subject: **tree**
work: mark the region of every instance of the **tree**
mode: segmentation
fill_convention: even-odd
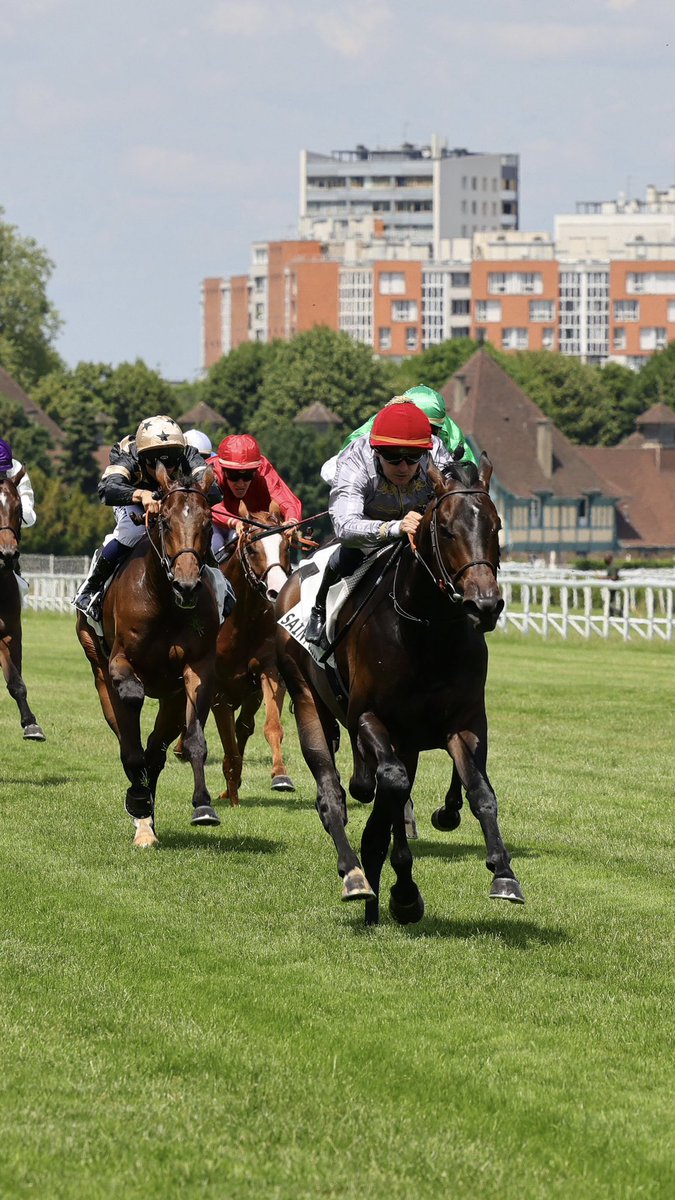
[[[600,443],[611,419],[611,401],[603,386],[599,369],[581,363],[577,358],[549,351],[522,352],[510,355],[491,350],[506,371],[522,388],[530,398],[572,442],[591,445]]]
[[[461,338],[447,341],[430,347],[421,354],[406,359],[392,371],[392,394],[401,394],[411,387],[422,384],[440,391],[455,372],[460,369],[478,348],[478,343],[468,338]]]
[[[29,420],[21,406],[12,402],[3,396],[0,396],[0,435],[11,445],[13,456],[25,465],[31,476],[35,467],[41,468],[46,474],[52,474],[54,468],[49,453],[51,442],[49,434],[41,425]]]
[[[210,369],[201,389],[200,399],[222,414],[228,433],[244,432],[249,428],[251,418],[259,403],[264,371],[274,354],[278,343],[244,343],[216,362]]]
[[[629,368],[617,363],[609,362],[599,369],[601,380],[609,401],[609,417],[600,439],[603,445],[614,445],[635,431],[637,418],[646,406],[638,393],[638,384],[639,376]]]
[[[54,265],[45,252],[32,238],[21,237],[16,227],[3,221],[4,210],[0,208],[0,363],[26,390],[30,390],[39,378],[57,366],[61,359],[51,344],[63,325],[59,314],[47,296],[46,290]]]
[[[156,372],[147,367],[139,358],[135,363],[120,364],[112,373],[106,392],[106,412],[109,418],[107,432],[109,439],[115,441],[128,434],[134,434],[142,419],[159,414],[166,414],[174,417],[180,414],[180,401],[173,388]]]
[[[111,509],[88,497],[77,487],[73,487],[57,477],[49,477],[38,467],[31,475],[36,501],[37,523],[23,532],[22,547],[27,553],[82,554],[92,554],[103,538],[113,527],[114,515]]]
[[[90,495],[95,492],[100,472],[96,455],[108,423],[109,391],[114,374],[112,367],[105,364],[79,363],[73,371],[63,368],[44,377],[33,390],[33,398],[63,428],[65,439],[59,457],[59,469],[64,478]]]
[[[286,342],[277,342],[264,369],[258,410],[249,422],[250,431],[271,445],[282,427],[291,423],[299,411],[316,401],[321,401],[339,417],[347,429],[352,429],[385,404],[391,397],[385,370],[370,348],[354,341],[346,333],[337,333],[325,327],[317,327]]]
[[[663,403],[675,409],[675,341],[672,341],[665,350],[654,354],[643,367],[636,379],[635,391],[636,399],[640,406],[639,413],[644,411],[656,404]]]

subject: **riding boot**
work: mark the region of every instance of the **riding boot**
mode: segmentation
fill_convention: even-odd
[[[117,565],[117,560],[109,561],[100,554],[95,559],[89,575],[73,600],[73,604],[76,608],[99,622],[101,618],[101,606],[100,599],[105,583],[112,575]]]
[[[304,635],[306,641],[323,649],[328,649],[328,644],[326,634],[326,607],[327,595],[330,587],[341,579],[341,575],[338,569],[332,566],[329,562],[326,566],[314,603],[311,609],[309,618],[305,627]]]

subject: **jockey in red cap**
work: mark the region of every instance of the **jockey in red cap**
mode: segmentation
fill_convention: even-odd
[[[352,575],[364,560],[366,553],[407,534],[414,536],[424,510],[434,494],[434,486],[429,477],[429,468],[435,464],[441,469],[453,461],[444,446],[434,446],[429,419],[413,401],[404,397],[396,397],[375,417],[369,438],[360,437],[340,454],[330,496],[329,509],[335,533],[340,543],[328,561],[305,631],[307,641],[325,648],[326,599],[329,588],[341,578]],[[434,464],[430,451],[434,448]]]
[[[212,514],[214,525],[212,546],[216,559],[221,562],[227,555],[227,547],[233,544],[242,528],[239,505],[245,499],[248,512],[268,511],[272,500],[278,503],[284,523],[297,523],[302,518],[302,503],[280,477],[268,459],[262,454],[255,438],[248,434],[227,436],[220,444],[216,455],[208,460],[214,471],[222,493],[222,501],[213,507]]]

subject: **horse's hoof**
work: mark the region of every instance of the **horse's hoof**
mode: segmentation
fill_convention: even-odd
[[[444,807],[440,807],[432,813],[431,820],[432,826],[437,830],[443,832],[451,832],[459,827],[461,820],[461,813],[457,810],[449,810]]]
[[[371,900],[376,899],[376,894],[370,886],[363,871],[359,868],[353,868],[343,877],[343,886],[341,896],[341,901],[366,900]]]
[[[272,778],[271,789],[277,791],[290,792],[295,791],[295,786],[289,776],[285,775],[280,775]]]
[[[416,898],[413,902],[406,904],[397,901],[394,895],[394,889],[392,889],[390,894],[389,905],[389,912],[396,922],[401,925],[413,924],[418,922],[422,919],[425,909],[423,898],[419,892]]]
[[[217,812],[211,805],[203,805],[195,807],[191,820],[191,824],[199,826],[219,826],[221,822]]]
[[[32,723],[24,727],[23,734],[24,741],[25,740],[46,741],[46,736],[43,730],[37,723]]]
[[[418,840],[419,836],[418,829],[414,818],[405,821],[405,831],[407,840]]]
[[[152,818],[134,819],[136,831],[133,842],[134,846],[140,848],[155,848],[159,845],[159,841],[155,833]]]
[[[491,898],[505,900],[518,904],[525,904],[525,899],[519,884],[515,878],[503,877],[498,877],[494,879],[489,895]]]

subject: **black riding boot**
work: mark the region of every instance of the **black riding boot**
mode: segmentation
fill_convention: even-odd
[[[117,561],[110,561],[99,555],[93,566],[88,577],[74,598],[73,603],[77,609],[89,615],[95,620],[100,622],[101,616],[101,610],[100,597],[105,583],[111,576],[117,565]]]
[[[306,641],[323,649],[328,649],[328,643],[326,635],[326,602],[328,592],[331,586],[339,581],[342,577],[338,569],[331,565],[330,559],[326,566],[320,585],[305,628],[304,635]]]

